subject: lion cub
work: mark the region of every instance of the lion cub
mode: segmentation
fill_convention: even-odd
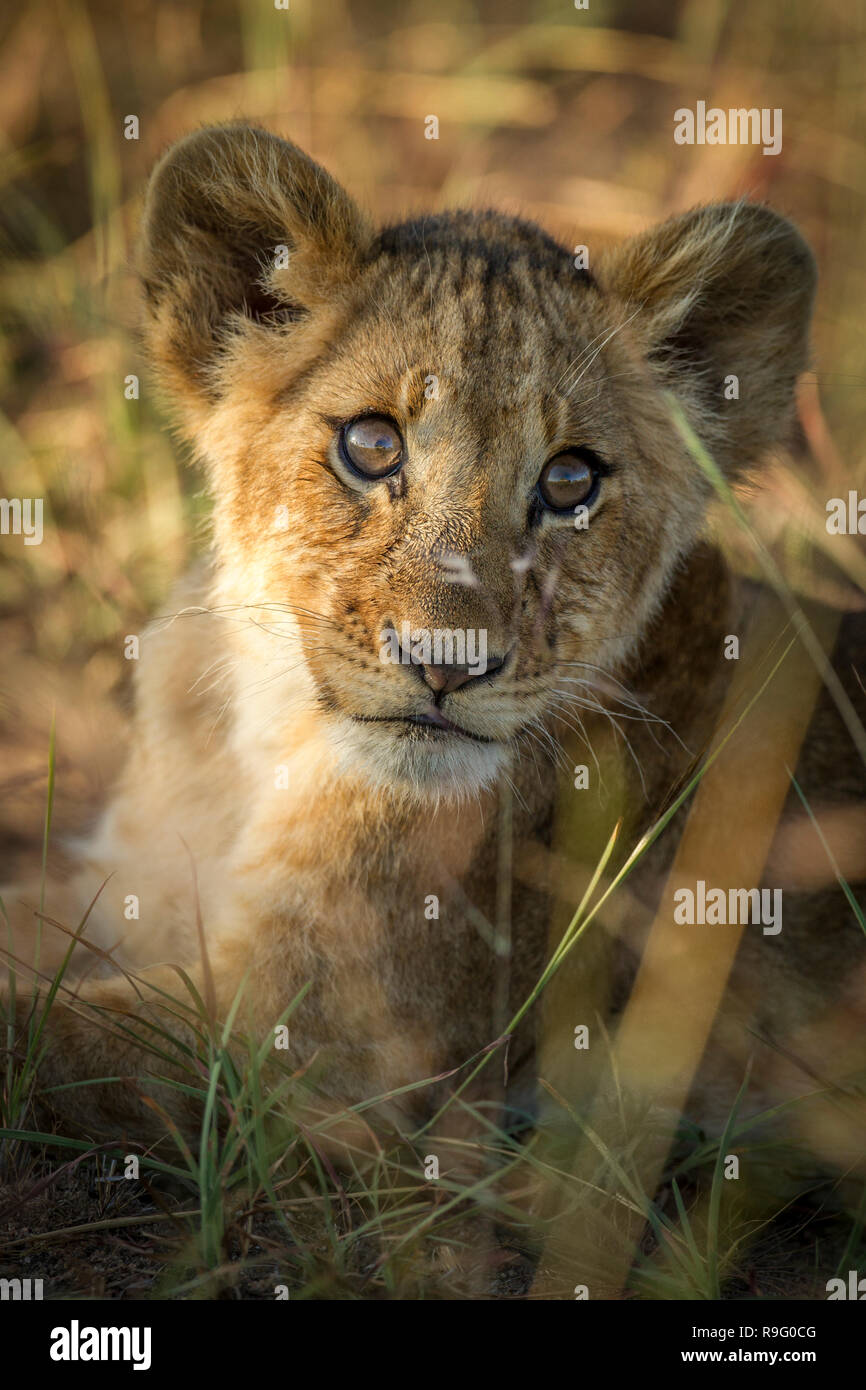
[[[161,990],[183,994],[175,964],[189,972],[213,1016],[223,1021],[241,993],[237,1025],[269,1036],[291,1008],[288,1059],[340,1105],[410,1087],[398,1105],[414,1119],[429,1116],[455,1082],[447,1077],[508,1032],[507,1081],[528,1096],[536,1067],[536,1009],[510,1025],[535,985],[617,822],[621,829],[601,887],[700,765],[731,699],[727,638],[738,633],[767,678],[788,616],[782,612],[747,639],[758,594],[735,580],[704,535],[712,485],[672,419],[671,396],[723,476],[732,483],[790,433],[796,378],[806,364],[815,267],[801,236],[782,216],[748,202],[697,208],[629,241],[585,270],[537,226],[493,212],[453,212],[378,229],[329,175],[293,144],[244,124],[201,130],[173,146],[154,170],[144,212],[140,264],[151,356],[183,436],[195,446],[213,497],[212,552],[142,639],[131,756],[109,807],[68,881],[49,884],[47,915],[73,929],[93,902],[73,964],[90,977],[51,1010],[43,1069],[50,1083],[121,1074],[149,1084],[148,1021],[187,1036]],[[781,937],[746,924],[738,949],[709,972],[719,994],[708,1002],[672,956],[664,1016],[643,1050],[649,1069],[673,1077],[662,1057],[667,1028],[694,1019],[697,1056],[718,1010],[705,1061],[705,1114],[725,1114],[758,1038],[770,1030],[785,1048],[842,981],[863,1001],[863,942],[830,873],[817,897],[787,899]],[[619,1015],[664,893],[713,882],[714,864],[698,855],[677,882],[668,877],[687,805],[579,942],[553,991],[544,1052],[552,1075],[581,1024]],[[761,695],[761,737],[739,746],[738,785],[718,781],[718,821],[708,846],[727,845],[722,888],[758,889],[769,854],[779,888],[798,887],[771,843],[782,801],[795,814],[782,755],[767,757],[767,740],[807,678]],[[811,741],[783,740],[807,797],[862,805],[863,772],[846,753],[835,703],[814,692]],[[145,1123],[140,1092],[109,1085],[58,1092],[58,1105],[86,1125]],[[675,941],[712,954],[726,927],[678,926]],[[15,925],[18,957],[27,956],[37,894],[25,889]],[[776,1074],[779,1052],[765,1046],[764,1097],[799,1084]],[[42,967],[57,966],[69,937],[45,926]],[[862,708],[847,624],[842,683]]]

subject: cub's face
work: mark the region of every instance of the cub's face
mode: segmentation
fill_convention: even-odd
[[[567,715],[595,667],[610,669],[629,650],[677,550],[677,536],[693,534],[703,499],[694,474],[682,490],[669,458],[652,459],[645,415],[659,419],[633,354],[615,340],[624,315],[608,307],[594,282],[542,236],[496,218],[481,224],[455,219],[390,234],[375,242],[326,344],[299,373],[293,361],[281,369],[280,334],[265,344],[266,375],[241,363],[222,408],[231,441],[219,510],[223,549],[233,555],[233,590],[285,607],[294,620],[279,627],[301,647],[311,693],[348,752],[355,751],[383,780],[478,783],[494,776],[513,741],[555,709]]]
[[[377,232],[368,227],[344,193],[296,148],[247,127],[226,127],[192,136],[171,151],[153,176],[141,259],[155,356],[209,469],[213,487],[220,596],[252,617],[248,658],[261,664],[269,720],[314,713],[357,772],[385,785],[464,793],[491,782],[523,739],[543,739],[550,720],[574,721],[578,698],[592,700],[595,676],[622,668],[702,525],[707,486],[672,426],[665,390],[675,391],[722,467],[731,472],[752,463],[786,428],[795,374],[802,366],[813,281],[810,256],[791,226],[762,208],[721,206],[692,213],[621,249],[588,273],[536,227],[494,214],[452,213]],[[727,400],[723,383],[732,372],[740,378],[739,398]]]

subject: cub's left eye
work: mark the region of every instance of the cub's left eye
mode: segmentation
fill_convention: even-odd
[[[571,450],[557,455],[545,464],[537,484],[537,491],[545,506],[554,511],[568,511],[581,504],[586,504],[593,499],[599,486],[600,471],[589,451]]]
[[[342,457],[352,470],[369,479],[380,479],[389,476],[398,470],[403,463],[404,445],[400,432],[393,422],[384,417],[366,416],[344,425],[340,431],[339,440]]]

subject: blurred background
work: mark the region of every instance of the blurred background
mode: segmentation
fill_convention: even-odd
[[[838,487],[863,475],[863,214],[866,180],[863,12],[852,0],[591,0],[586,10],[560,0],[289,0],[286,10],[267,0],[25,0],[0,19],[0,496],[45,498],[45,538],[38,547],[7,536],[0,547],[0,742],[3,824],[10,848],[23,851],[42,823],[49,720],[58,708],[57,807],[60,829],[100,795],[122,746],[123,634],[139,631],[201,539],[208,504],[165,430],[138,342],[136,286],[131,270],[138,209],[149,169],[166,144],[198,124],[244,116],[292,137],[322,162],[377,216],[391,221],[422,207],[491,204],[535,218],[567,244],[597,248],[697,202],[745,194],[768,202],[797,221],[817,253],[821,272],[814,370],[803,387],[803,419],[811,454],[804,467],[784,460],[754,505],[756,523],[778,542],[793,514],[801,514],[788,557],[800,587],[819,584],[844,603],[849,580],[863,588],[864,565],[855,543],[836,538],[836,565],[800,574],[804,529],[820,548],[823,528],[802,520],[814,484],[822,513],[828,472]],[[783,109],[783,151],[766,157],[759,146],[676,145],[673,112],[700,100],[718,105]],[[132,374],[140,378],[139,399],[127,399],[124,382]],[[425,139],[425,117],[438,117],[439,139]]]

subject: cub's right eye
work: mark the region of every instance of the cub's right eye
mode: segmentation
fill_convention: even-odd
[[[399,470],[404,461],[404,445],[400,432],[394,423],[386,418],[372,415],[357,419],[343,426],[339,434],[339,447],[343,460],[351,470],[368,479],[386,478]]]

